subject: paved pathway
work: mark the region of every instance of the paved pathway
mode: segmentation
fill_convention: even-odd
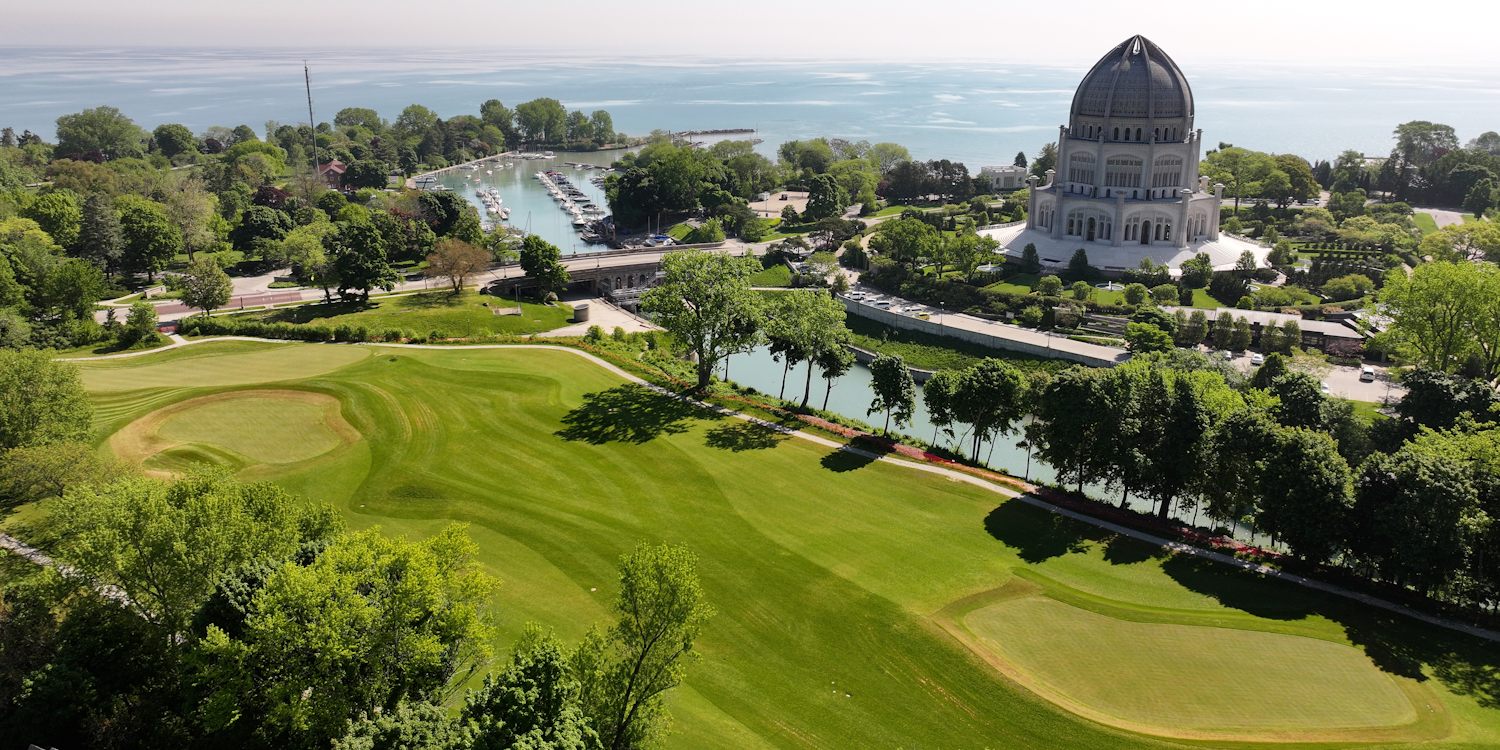
[[[1460,212],[1435,208],[1418,208],[1414,207],[1414,212],[1428,214],[1432,217],[1436,225],[1440,228],[1454,224],[1460,224],[1464,223]]]
[[[513,348],[554,350],[582,357],[626,380],[667,396],[680,399],[730,417],[754,423],[783,434],[835,450],[938,475],[992,492],[1003,497],[1016,499],[1043,510],[1170,550],[1174,553],[1190,555],[1339,596],[1435,625],[1500,643],[1500,633],[1428,614],[1341,587],[1159,537],[1068,510],[962,471],[878,454],[799,430],[795,430],[722,407],[706,403],[650,383],[590,353],[573,348],[548,345],[490,345],[456,346],[372,343],[354,345],[402,348],[458,350]],[[0,545],[41,564],[50,564],[45,555],[9,537],[0,535]],[[187,344],[230,338],[242,339],[246,337],[217,337],[198,340]],[[147,353],[143,352],[94,358],[101,359]]]

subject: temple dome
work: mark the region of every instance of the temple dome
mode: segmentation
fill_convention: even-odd
[[[1193,114],[1193,100],[1189,84],[1178,66],[1157,46],[1143,36],[1137,35],[1120,44],[1099,60],[1083,80],[1074,97],[1071,112],[1073,116],[1137,119],[1191,118]]]

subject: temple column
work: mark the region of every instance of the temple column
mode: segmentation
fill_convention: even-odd
[[[1114,220],[1111,237],[1114,246],[1119,247],[1123,245],[1124,224],[1123,220],[1124,214],[1124,197],[1123,192],[1116,192],[1115,197]]]

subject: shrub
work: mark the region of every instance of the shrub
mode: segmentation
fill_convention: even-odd
[[[1023,310],[1019,317],[1020,322],[1024,325],[1030,327],[1035,327],[1039,326],[1044,316],[1044,312],[1040,307],[1032,306]]]
[[[1145,301],[1149,293],[1148,289],[1143,284],[1137,283],[1132,283],[1125,286],[1123,293],[1124,299],[1127,304],[1134,305],[1140,305]]]
[[[611,335],[613,340],[617,342],[623,342],[626,338],[626,333],[622,326],[615,326]]]
[[[1034,290],[1041,296],[1060,296],[1063,287],[1061,279],[1053,274],[1040,279]]]
[[[590,342],[598,342],[603,340],[603,332],[601,327],[596,324],[589,327],[586,332],[585,339]]]

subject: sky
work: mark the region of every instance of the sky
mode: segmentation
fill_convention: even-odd
[[[1293,65],[1491,66],[1500,64],[1500,46],[1493,43],[1493,2],[1437,0],[1419,4],[1381,0],[1268,0],[1229,4],[1079,0],[1057,3],[980,0],[946,0],[935,5],[892,0],[804,0],[794,3],[659,0],[539,2],[451,0],[436,4],[391,0],[262,0],[256,3],[204,3],[199,0],[54,0],[16,4],[6,9],[0,45],[343,48],[379,50],[393,46],[409,49],[430,45],[488,47],[553,54],[914,61],[950,59],[1039,62],[1090,58],[1139,32],[1171,51],[1179,63],[1275,62]]]

